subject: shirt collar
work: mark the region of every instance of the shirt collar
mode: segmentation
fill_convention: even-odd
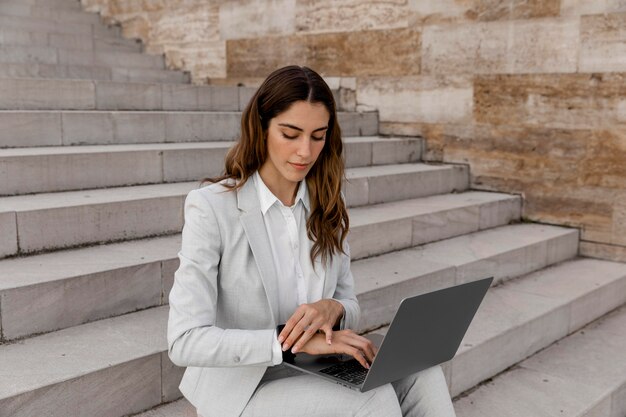
[[[273,205],[278,202],[278,204],[283,204],[271,191],[262,180],[257,169],[254,175],[254,179],[259,199],[261,210],[264,216],[268,209]],[[294,207],[300,200],[308,212],[310,210],[308,190],[305,180],[299,182],[298,190],[294,202]]]

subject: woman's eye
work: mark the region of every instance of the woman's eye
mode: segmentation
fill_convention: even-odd
[[[290,136],[284,133],[282,133],[283,137],[287,139],[295,139],[298,137],[296,136]]]
[[[316,141],[321,141],[325,139],[325,136],[318,137],[312,136],[312,139]]]

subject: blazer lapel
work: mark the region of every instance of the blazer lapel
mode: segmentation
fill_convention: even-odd
[[[262,280],[263,284],[271,310],[273,320],[275,324],[278,316],[278,300],[277,277],[269,240],[260,208],[259,201],[254,183],[254,178],[251,176],[241,188],[237,190],[238,207],[242,212],[240,215],[240,220],[249,243]]]

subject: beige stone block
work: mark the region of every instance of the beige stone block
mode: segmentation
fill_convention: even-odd
[[[582,256],[603,259],[621,262],[626,262],[626,246],[618,246],[586,241],[580,241],[580,255]]]
[[[294,33],[296,18],[296,0],[268,0],[264,1],[244,0],[236,0],[222,3],[219,7],[219,37],[224,40],[231,39],[254,38],[266,36],[285,35]],[[278,51],[270,46],[272,52]]]
[[[167,44],[197,42],[216,41],[220,39],[219,4],[206,4],[200,4],[171,12],[158,14],[151,25],[149,36],[150,36],[150,42],[156,44]]]
[[[518,73],[570,73],[577,72],[580,24],[579,18],[568,19],[538,19],[514,21],[513,26],[513,32],[512,41],[509,45],[508,56],[508,62],[509,72]]]
[[[618,12],[626,12],[626,3],[622,0],[561,0],[560,13],[563,16],[575,16],[595,14],[602,14]]]
[[[471,1],[443,0],[436,1],[426,0],[409,0],[409,5],[414,24],[426,24],[471,21],[488,21],[518,19],[525,19],[543,17],[558,16],[560,9],[560,0],[475,0]]]
[[[579,32],[578,19],[535,19],[513,21],[464,24],[436,25],[424,27],[422,38],[422,73],[427,74],[486,73],[552,73],[575,72],[577,68],[577,48]]]
[[[388,1],[378,0],[361,1],[357,0],[350,0],[338,2],[331,0],[296,0],[295,31],[305,33],[340,32],[348,32],[366,30],[402,28],[408,27],[409,20],[408,5],[406,0],[392,0]]]
[[[110,4],[109,8],[113,14],[127,14],[149,12],[157,12],[167,10],[174,10],[177,6],[180,7],[184,1],[178,0],[144,0],[140,2],[133,0],[99,0],[102,2]],[[195,0],[190,1],[185,3],[194,3]]]
[[[586,16],[581,17],[580,52],[580,57],[579,70],[582,72],[595,72],[626,71],[626,13]],[[626,121],[625,117],[622,121]]]
[[[606,73],[604,74],[537,74],[515,75],[491,75],[477,76],[474,80],[474,114],[476,122],[483,123],[532,126],[565,129],[584,129],[595,128],[604,130],[608,127],[623,124],[626,117],[626,108],[624,97],[626,93],[626,73]],[[622,129],[612,129],[616,133],[606,132],[607,136],[616,136],[612,141],[616,143],[612,148],[619,148],[619,153],[626,152],[626,132]],[[593,149],[594,152],[601,152],[601,149]]]
[[[427,139],[428,154],[439,154],[445,162],[467,163],[471,167],[473,188],[507,192],[524,192],[524,215],[532,220],[583,228],[583,240],[617,244],[616,240],[625,233],[616,231],[624,221],[616,219],[620,206],[618,196],[623,195],[624,186],[618,185],[626,183],[626,173],[623,161],[626,157],[623,145],[623,135],[616,131],[594,130],[554,129],[537,127],[495,125],[424,125],[424,134]],[[518,111],[505,111],[510,117],[502,115],[502,121],[493,123],[514,123]],[[497,114],[506,103],[502,101],[489,106],[490,111]],[[568,106],[567,100],[562,100],[561,106]],[[490,94],[498,95],[495,87]]]
[[[226,49],[228,77],[251,77],[269,73],[275,69],[295,62],[315,69],[324,76],[334,76],[411,75],[420,74],[420,32],[412,29],[390,29],[326,34],[296,35],[250,39],[228,40]],[[267,45],[273,43],[280,44],[280,49],[268,48]]]
[[[193,82],[197,84],[205,84],[212,78],[226,78],[226,43],[220,40],[218,41],[209,41],[197,43],[188,43],[182,44],[164,45],[163,48],[165,55],[167,68],[172,69],[180,69],[191,72]]]
[[[357,104],[376,107],[381,121],[440,123],[470,122],[473,116],[473,88],[471,78],[463,76],[414,76],[410,77],[369,77],[359,78],[357,85]]]
[[[451,24],[447,25],[433,25],[425,26],[422,33],[422,74],[479,73],[498,73],[507,72],[507,54],[510,29],[513,23],[507,22],[494,22],[492,23],[477,23],[458,25]]]
[[[152,21],[145,16],[134,16],[131,18],[129,18],[122,21],[122,33],[125,38],[136,39],[148,40],[152,25]]]

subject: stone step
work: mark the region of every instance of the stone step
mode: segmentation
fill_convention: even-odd
[[[30,31],[35,32],[71,34],[88,37],[98,37],[121,38],[121,28],[118,26],[109,26],[99,23],[69,22],[36,17],[12,16],[0,15],[0,27],[4,28]]]
[[[522,359],[531,352],[550,344],[552,339],[559,338],[566,332],[570,333],[626,302],[626,264],[578,258],[506,283],[489,290],[455,357],[442,366],[449,385],[455,392],[459,390],[459,382],[466,385],[488,374],[495,375],[496,368],[505,369]],[[621,375],[612,367],[614,363],[622,364],[623,346],[626,341],[626,329],[623,325],[619,336],[601,329],[602,323],[594,323],[582,332],[559,341],[552,347],[532,357],[513,370],[500,375],[467,395],[458,397],[454,403],[458,417],[500,416],[505,417],[544,417],[596,415],[619,417],[626,412],[618,390],[626,381],[626,368],[620,367]],[[136,415],[136,417],[170,417],[195,416],[195,409],[185,398]],[[594,387],[576,388],[577,382],[587,385],[586,375],[597,377],[595,388],[603,388],[599,395],[587,396],[588,391],[594,392]],[[621,316],[622,323],[626,322],[626,308],[622,309],[599,321],[613,320],[614,325]],[[604,413],[584,414],[593,404]],[[576,398],[582,392],[587,403],[577,403]],[[565,398],[560,395],[564,389],[573,396]],[[565,412],[563,404],[577,404]],[[385,335],[388,326],[374,332]],[[596,348],[589,349],[589,344],[609,345]],[[539,407],[531,409],[529,405],[538,402]],[[606,375],[614,376],[607,384]],[[552,385],[548,385],[548,396],[544,390],[549,381]]]
[[[241,112],[195,112],[151,111],[145,112],[123,111],[0,111],[0,148],[5,147],[53,146],[62,145],[93,145],[135,143],[222,141],[235,140],[239,135]],[[370,136],[378,134],[378,112],[357,113],[353,112],[339,112],[338,117],[343,136]]]
[[[248,87],[226,86],[204,86],[138,82],[120,82],[97,80],[59,80],[27,78],[0,78],[0,110],[161,110],[184,111],[242,111],[248,103],[250,96]]]
[[[72,22],[94,24],[101,24],[100,18],[99,14],[84,12],[81,10],[73,10],[69,8],[59,10],[53,5],[35,5],[24,3],[17,1],[9,1],[3,0],[0,4],[0,16],[17,17],[27,17],[41,19],[58,22]]]
[[[248,87],[209,85],[204,86],[194,85],[182,85],[144,82],[121,82],[94,80],[60,80],[0,77],[0,110],[136,110],[207,111],[235,111],[244,109],[257,89]],[[333,90],[337,104],[341,108],[342,104],[338,90]]]
[[[456,400],[454,406],[458,417],[492,416],[507,417],[535,416],[542,417],[566,416],[571,417],[599,416],[606,417],[620,417],[626,415],[626,362],[625,358],[626,334],[626,307],[625,305],[529,358],[477,388],[472,392]],[[621,284],[619,295],[623,297],[626,288]],[[590,303],[589,307],[602,307]],[[619,294],[612,294],[611,299]]]
[[[575,257],[578,249],[579,230],[539,224],[514,224],[480,231],[362,260],[352,265],[353,275],[358,278],[355,284],[361,306],[362,316],[359,331],[368,331],[390,322],[395,312],[395,308],[407,295],[434,290],[491,276],[495,277],[493,285],[539,270],[547,266]]]
[[[162,55],[149,55],[137,52],[133,52],[97,50],[56,48],[44,46],[21,46],[1,45],[0,50],[0,63],[19,64],[35,64],[77,66],[112,67],[139,68],[165,70],[165,62]]]
[[[173,365],[167,355],[166,331],[168,307],[162,306],[61,330],[0,346],[0,370],[10,377],[0,380],[0,408],[14,417],[40,415],[52,410],[59,415],[92,415],[106,406],[111,415],[124,415],[145,410],[180,397],[177,387],[184,369]],[[403,283],[399,276],[399,265],[393,257],[377,263],[379,273],[373,280],[370,273],[362,275],[367,268],[359,268],[355,273],[358,296],[366,316],[375,313],[368,298],[382,291],[378,281],[387,283],[387,294],[379,299],[377,311],[381,304],[390,305],[386,310],[395,310],[398,297],[432,290],[482,277],[486,271],[476,271],[473,278],[458,275],[458,263],[439,264],[436,273],[430,260],[421,263],[428,268],[411,268],[412,277],[421,276],[421,280],[409,278]],[[493,253],[484,261],[496,261],[516,244],[518,249],[544,246],[549,242],[555,243],[564,238],[577,241],[577,231],[551,226],[525,224],[495,229],[509,245],[492,245],[500,254]],[[491,245],[495,235],[488,230],[470,235],[473,241]],[[545,253],[530,249],[535,256],[543,259],[527,260],[538,267],[545,261]],[[415,261],[416,248],[395,253],[404,253],[406,258]],[[355,266],[365,264],[365,260],[354,262]],[[550,260],[558,263],[560,259],[554,257]],[[493,272],[498,275],[502,270]]]
[[[37,32],[14,29],[0,28],[0,45],[13,46],[34,46],[78,50],[111,51],[141,52],[143,48],[141,43],[135,40],[120,38],[114,38],[104,37],[104,38],[80,36],[69,34],[41,32]]]
[[[35,63],[27,64],[0,63],[0,77],[5,78],[33,78],[56,79],[79,79],[113,81],[122,82],[146,82],[169,83],[181,83],[185,84],[190,82],[190,78],[189,74],[181,71],[176,71],[142,68],[107,67],[101,66],[61,65]]]
[[[176,143],[46,147],[0,149],[0,164],[3,168],[3,176],[0,180],[0,196],[45,192],[51,192],[170,182],[199,180],[205,176],[218,176],[223,168],[224,155],[234,142],[195,142],[189,143]],[[421,159],[422,140],[407,138],[351,137],[344,139],[346,150],[346,166],[350,168],[362,166],[416,162]],[[237,91],[235,87],[233,102],[237,101]]]
[[[183,224],[183,205],[186,194],[191,190],[198,187],[199,182],[190,182],[122,187],[93,190],[35,194],[0,198],[0,230],[4,230],[4,255],[23,254],[98,243],[140,238],[179,232]],[[343,186],[348,206],[353,207],[387,201],[395,201],[467,189],[469,175],[465,166],[447,165],[401,164],[347,169],[347,181]]]
[[[240,99],[240,91],[246,87],[216,86],[203,86],[155,83],[136,83],[105,81],[77,80],[55,80],[24,78],[0,78],[0,110],[138,110],[207,111],[240,111],[248,104]]]
[[[177,253],[180,247],[180,234],[165,237],[76,249],[0,261],[0,297],[3,301],[1,322],[5,341],[41,332],[47,332],[166,303],[173,281],[173,274],[178,265]],[[519,219],[521,204],[520,197],[486,192],[469,192],[437,196],[367,207],[350,209],[351,227],[350,241],[353,260],[451,237],[464,233],[500,226]],[[383,229],[387,231],[403,230],[396,241],[390,244],[387,239],[379,240]]]

